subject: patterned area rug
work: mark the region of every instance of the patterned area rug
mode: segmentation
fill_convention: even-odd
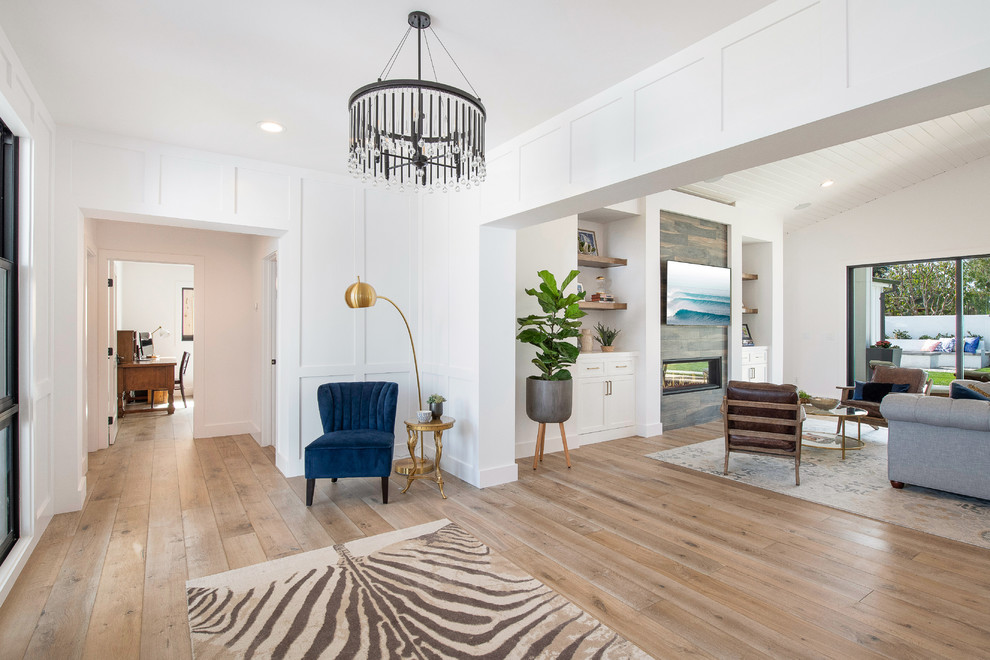
[[[188,615],[195,658],[421,658],[478,657],[501,658],[650,658],[644,652],[487,547],[465,531],[446,519],[186,582]]]
[[[794,486],[794,461],[755,455],[731,454],[728,476],[722,474],[724,463],[724,442],[722,438],[650,454],[650,458],[718,476],[902,526],[990,549],[990,501],[956,495],[910,485],[900,490],[891,487],[887,478],[886,428],[874,430],[863,424],[862,437],[865,444],[861,450],[847,451],[845,461],[840,460],[840,452],[832,449],[802,447],[800,472],[801,486]],[[804,425],[805,435],[813,434],[821,444],[829,444],[830,432],[835,432],[835,422],[808,418]],[[855,434],[855,424],[848,432]]]

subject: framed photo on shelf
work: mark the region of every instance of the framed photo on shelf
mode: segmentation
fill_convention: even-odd
[[[590,230],[578,229],[578,253],[584,255],[599,256],[595,232]]]
[[[750,330],[747,323],[742,324],[742,346],[754,346],[754,342],[752,338]]]

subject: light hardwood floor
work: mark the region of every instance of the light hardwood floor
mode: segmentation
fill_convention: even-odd
[[[185,580],[441,518],[449,518],[655,656],[973,658],[990,654],[990,551],[645,459],[646,453],[721,436],[721,424],[713,423],[648,439],[632,438],[584,447],[572,453],[573,469],[567,470],[561,454],[548,455],[538,471],[532,471],[532,459],[520,459],[517,483],[481,490],[447,477],[445,502],[433,483],[419,482],[401,496],[402,479],[392,478],[391,504],[381,505],[378,479],[319,480],[313,507],[304,507],[304,479],[285,479],[273,465],[272,451],[260,448],[248,435],[192,441],[190,412],[180,408],[176,415],[126,418],[114,447],[90,455],[87,502],[81,512],[56,516],[0,612],[0,658],[189,658],[184,586]]]

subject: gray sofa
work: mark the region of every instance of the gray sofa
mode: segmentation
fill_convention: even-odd
[[[889,394],[882,400],[881,413],[889,422],[888,445],[888,477],[895,489],[910,484],[990,500],[990,402],[906,394]],[[975,381],[956,381],[970,383]]]

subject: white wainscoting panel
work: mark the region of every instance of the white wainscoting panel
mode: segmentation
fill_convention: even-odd
[[[944,57],[944,52],[933,53],[928,44],[953,43],[959,50],[988,41],[987,27],[990,23],[990,2],[968,2],[964,0],[942,0],[936,3],[925,0],[903,0],[893,3],[870,0],[848,0],[847,7],[849,78],[851,87],[867,84],[888,74],[911,69],[927,63],[935,54]],[[946,15],[969,15],[966,22],[944,20]]]
[[[72,148],[72,187],[74,195],[81,205],[85,205],[87,200],[99,200],[104,205],[111,203],[123,206],[144,203],[146,157],[144,152],[125,148],[94,144],[82,141],[74,141]]]
[[[635,90],[634,97],[635,159],[640,160],[675,145],[679,145],[699,134],[718,131],[720,123],[719,108],[719,72],[708,59],[698,59]],[[707,84],[699,85],[702,80]]]
[[[568,183],[569,173],[568,155],[569,151],[569,133],[561,127],[557,127],[525,144],[520,147],[519,166],[520,195],[523,200],[528,200],[546,197],[552,191],[557,191]]]
[[[723,126],[725,130],[744,129],[752,123],[764,125],[770,117],[783,115],[788,108],[806,104],[820,93],[825,73],[823,57],[821,5],[817,2],[722,49],[723,80]]]
[[[485,206],[491,209],[492,217],[498,217],[500,209],[513,207],[518,200],[520,195],[519,168],[518,154],[514,149],[500,153],[487,154],[487,175],[485,183],[480,187]]]
[[[220,215],[223,211],[224,168],[220,163],[163,155],[161,161],[160,202],[172,215],[196,215],[201,216]]]
[[[435,363],[446,364],[448,359],[449,341],[449,323],[452,281],[451,272],[449,225],[451,221],[449,211],[449,195],[432,195],[423,200],[424,210],[422,217],[422,253],[424,257],[422,264],[422,299],[420,307],[422,311],[420,350],[420,360],[425,364]]]
[[[262,223],[268,226],[288,227],[290,212],[290,177],[286,175],[259,171],[241,167],[236,167],[235,212],[238,217]]]
[[[415,334],[417,326],[414,268],[414,254],[417,249],[413,197],[407,194],[376,189],[365,190],[365,259],[367,280],[379,294],[389,298],[402,310]],[[379,301],[373,308],[355,311],[366,315],[366,354],[363,361],[369,365],[389,363],[413,362],[406,328],[395,309],[387,301]]]
[[[593,182],[602,178],[603,174],[626,163],[632,158],[633,140],[633,129],[627,120],[629,113],[627,98],[617,97],[607,103],[572,121],[570,125],[571,151],[571,181],[583,183]]]
[[[344,301],[344,293],[361,269],[356,260],[355,243],[357,228],[355,193],[354,187],[317,179],[302,179],[301,269],[304,274],[301,283],[301,366],[354,364],[356,360],[356,330],[360,315],[369,312],[349,309]]]
[[[450,283],[449,340],[447,365],[452,369],[475,373],[478,368],[479,334],[479,305],[484,303],[484,292],[479,292],[480,280],[480,268],[477,256],[484,247],[479,245],[481,231],[473,219],[477,217],[481,196],[474,190],[468,194],[462,193],[450,199],[449,241],[451,246],[457,246],[449,252]],[[510,287],[516,285],[514,281],[505,281],[504,286]]]

